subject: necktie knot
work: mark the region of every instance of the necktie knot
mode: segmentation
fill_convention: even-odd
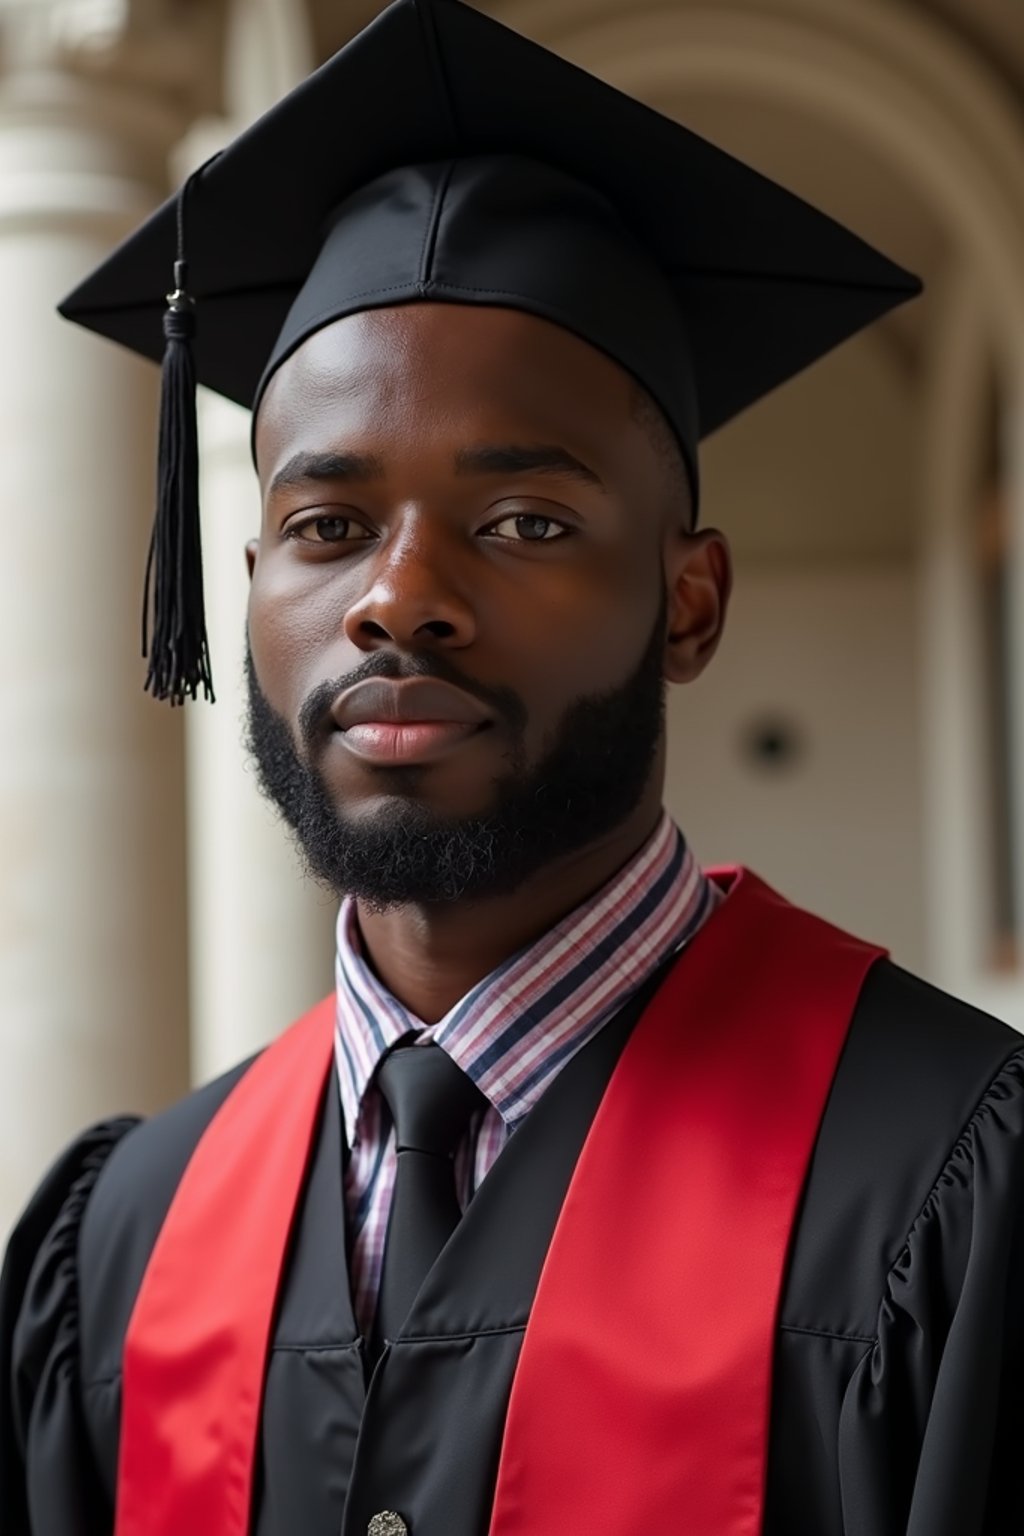
[[[384,1059],[378,1071],[378,1086],[391,1112],[395,1127],[397,1152],[414,1151],[442,1158],[451,1158],[467,1128],[473,1112],[485,1106],[485,1097],[467,1075],[439,1045],[396,1047]]]

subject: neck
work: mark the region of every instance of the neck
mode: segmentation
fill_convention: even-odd
[[[357,906],[356,915],[368,961],[381,981],[410,1012],[427,1024],[439,1022],[470,989],[518,951],[538,939],[605,884],[637,853],[655,830],[662,808],[645,801],[632,816],[604,839],[547,866],[510,895],[436,908],[409,906],[372,914]]]

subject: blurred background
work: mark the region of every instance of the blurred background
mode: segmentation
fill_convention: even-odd
[[[1024,1030],[1024,13],[1020,0],[495,0],[479,7],[697,130],[822,207],[927,279],[928,293],[778,392],[706,445],[704,518],[732,536],[738,577],[729,635],[705,681],[669,694],[671,746],[666,802],[705,862],[746,861],[789,896],[891,949],[899,961]],[[194,167],[337,49],[382,7],[369,0],[0,0],[0,927],[0,1233],[59,1146],[84,1123],[115,1110],[151,1111],[255,1049],[332,986],[334,903],[304,882],[283,832],[258,798],[240,746],[245,541],[259,520],[246,413],[211,396],[200,400],[206,588],[219,703],[172,712],[143,696],[138,646],[140,583],[151,517],[157,370],[56,319],[53,305]],[[338,106],[335,153],[364,129]]]

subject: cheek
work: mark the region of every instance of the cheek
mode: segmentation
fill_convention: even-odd
[[[631,676],[649,642],[655,616],[649,574],[638,572],[620,558],[612,570],[598,573],[591,567],[585,579],[565,581],[560,587],[537,588],[507,607],[496,607],[485,617],[488,648],[496,658],[515,656],[516,676],[530,680],[530,713],[544,730],[554,726],[575,700],[619,688]]]
[[[310,580],[310,570],[300,571],[264,552],[257,562],[250,589],[248,612],[249,636],[255,670],[268,701],[276,711],[291,719],[313,686],[329,674],[325,653],[333,642],[340,644],[345,603],[334,582]]]

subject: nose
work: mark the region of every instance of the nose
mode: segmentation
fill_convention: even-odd
[[[343,621],[347,640],[361,649],[373,649],[376,642],[389,640],[406,649],[422,643],[426,636],[445,642],[447,647],[456,648],[470,644],[476,635],[476,614],[468,596],[467,581],[457,579],[454,540],[449,530],[426,528],[424,519],[414,519],[414,527],[388,541],[369,570],[367,591],[350,606]]]

